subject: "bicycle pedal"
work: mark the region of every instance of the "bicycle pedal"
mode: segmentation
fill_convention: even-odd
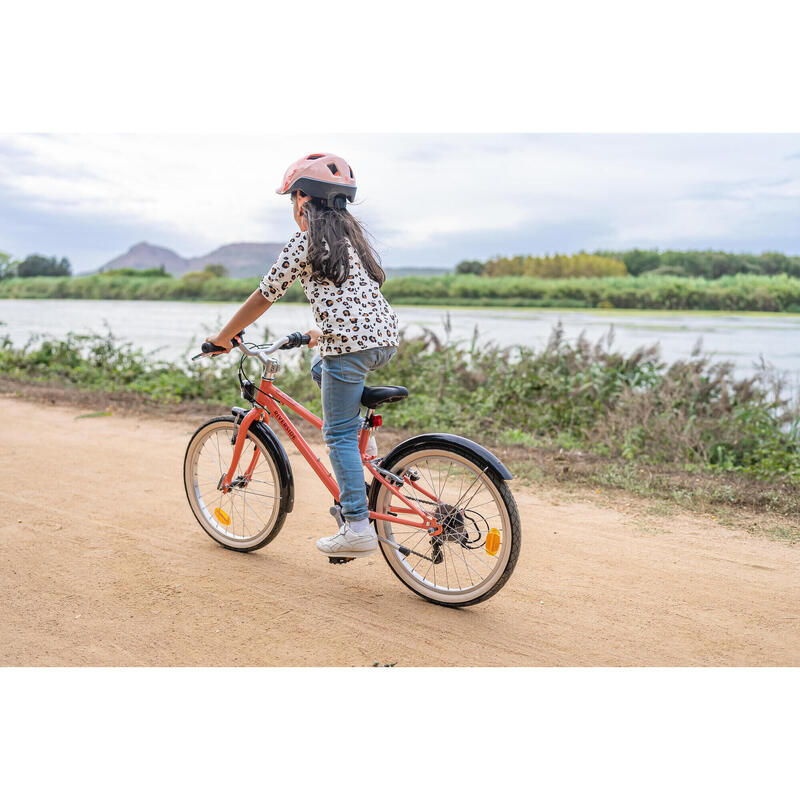
[[[329,557],[329,562],[336,565],[343,564],[356,560],[351,557]]]

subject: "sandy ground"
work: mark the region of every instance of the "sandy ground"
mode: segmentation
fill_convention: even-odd
[[[246,555],[225,551],[203,533],[184,499],[181,472],[184,450],[196,423],[123,416],[78,418],[82,409],[44,406],[0,397],[0,471],[3,486],[0,522],[0,665],[282,665],[512,666],[563,665],[800,665],[800,548],[727,529],[702,516],[673,516],[655,528],[641,516],[514,487],[523,523],[523,551],[512,579],[498,595],[483,604],[462,610],[437,607],[413,595],[395,578],[380,555],[334,568],[314,550],[314,539],[335,529],[322,488],[295,449],[289,447],[297,484],[297,504],[277,539],[265,549]]]

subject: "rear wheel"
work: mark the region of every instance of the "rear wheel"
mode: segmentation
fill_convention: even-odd
[[[395,574],[413,591],[431,602],[451,606],[466,606],[482,602],[497,593],[510,577],[518,559],[521,543],[521,526],[517,506],[505,482],[478,456],[443,442],[435,445],[425,444],[380,466],[399,476],[407,475],[412,481],[399,491],[408,499],[436,517],[442,526],[442,533],[432,536],[425,530],[382,520],[375,520],[376,532],[385,542],[378,542],[384,557]],[[411,521],[419,521],[418,515],[403,511],[403,503],[379,482],[377,491],[371,492],[375,511]]]
[[[283,524],[287,513],[283,503],[279,472],[269,448],[251,429],[248,433],[231,490],[223,494],[219,486],[231,463],[238,426],[231,417],[219,417],[211,420],[198,429],[188,444],[184,465],[184,483],[189,504],[200,525],[210,537],[226,548],[246,552],[262,548],[275,538]],[[255,459],[255,464],[249,478],[246,474]]]

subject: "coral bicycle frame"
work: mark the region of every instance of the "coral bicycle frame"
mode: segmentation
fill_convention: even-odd
[[[251,348],[241,342],[236,346],[247,355],[257,357],[265,365],[258,388],[251,384],[248,398],[254,407],[242,417],[238,426],[232,459],[228,469],[220,482],[219,489],[226,495],[241,480],[249,481],[258,462],[259,452],[257,447],[244,473],[236,477],[249,429],[254,422],[276,420],[280,425],[338,504],[339,500],[338,484],[286,413],[284,407],[294,412],[318,429],[322,429],[324,421],[273,384],[279,365],[278,361],[263,357],[279,348],[286,342],[282,340],[267,349]],[[369,518],[388,521],[394,524],[423,529],[433,536],[442,533],[441,523],[431,513],[427,513],[399,490],[406,486],[413,486],[415,491],[429,498],[435,508],[439,499],[405,475],[397,476],[379,467],[380,459],[367,456],[365,452],[371,429],[380,425],[374,419],[374,409],[368,409],[358,436],[358,446],[363,465],[376,481],[384,485],[400,504],[390,506],[387,513],[369,510]]]

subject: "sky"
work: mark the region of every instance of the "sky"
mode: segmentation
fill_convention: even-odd
[[[1,134],[0,139],[0,249],[19,259],[33,252],[69,258],[76,273],[94,270],[139,241],[168,247],[187,257],[200,255],[228,242],[283,242],[295,231],[288,198],[274,193],[288,164],[309,152],[334,152],[346,158],[354,168],[359,189],[352,212],[369,227],[385,265],[452,267],[461,260],[506,255],[640,247],[667,249],[711,248],[742,252],[780,251],[800,255],[800,134],[425,134],[245,135]]]

